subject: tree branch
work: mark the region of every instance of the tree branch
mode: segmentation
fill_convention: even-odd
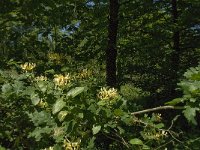
[[[132,112],[131,115],[143,114],[144,113],[155,111],[161,110],[172,109],[184,109],[182,107],[168,106],[159,106],[161,107],[157,107],[143,110],[135,112]]]

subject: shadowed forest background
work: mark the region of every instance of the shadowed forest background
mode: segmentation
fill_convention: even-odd
[[[194,0],[60,0],[0,0],[0,132],[0,149],[20,150],[24,149],[67,150],[136,150],[151,149],[155,150],[174,149],[198,150],[200,146],[200,123],[199,119],[200,105],[200,0]]]

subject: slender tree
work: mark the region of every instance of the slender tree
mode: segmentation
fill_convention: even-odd
[[[116,86],[117,82],[116,73],[117,68],[116,67],[117,49],[116,47],[117,43],[117,39],[118,25],[118,20],[119,4],[118,0],[110,0],[109,7],[109,18],[108,35],[108,43],[106,51],[106,79],[107,85],[112,87]]]

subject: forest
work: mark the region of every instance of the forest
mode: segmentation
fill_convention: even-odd
[[[200,150],[200,0],[42,0],[0,0],[0,150]]]

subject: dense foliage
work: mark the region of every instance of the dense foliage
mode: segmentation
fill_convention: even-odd
[[[128,149],[132,150],[153,149],[159,150],[164,149],[199,149],[200,143],[199,131],[200,95],[200,26],[199,22],[200,4],[199,0],[137,0],[133,1],[125,0],[75,0],[52,0],[46,1],[24,0],[0,0],[0,149],[13,149],[80,150],[103,150]]]

